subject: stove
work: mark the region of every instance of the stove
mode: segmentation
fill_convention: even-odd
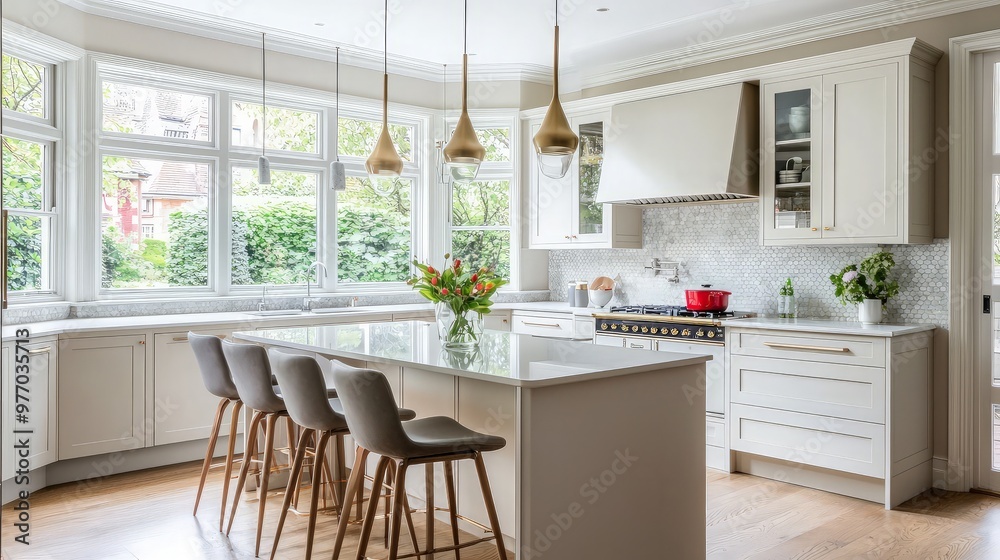
[[[692,311],[682,306],[654,305],[612,307],[609,313],[595,314],[595,331],[598,333],[648,337],[659,339],[673,339],[721,345],[725,343],[725,329],[721,324],[723,320],[730,319],[752,317],[754,313],[729,311],[721,312],[706,312]]]

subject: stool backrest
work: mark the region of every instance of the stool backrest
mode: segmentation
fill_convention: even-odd
[[[251,344],[240,344],[224,341],[222,345],[225,356],[241,399],[248,408],[267,413],[280,412],[285,410],[285,406],[281,398],[277,396],[273,389],[272,382],[272,374],[266,351],[263,347]]]
[[[268,352],[274,374],[277,378],[282,397],[290,417],[297,424],[303,427],[322,431],[347,430],[345,417],[334,410],[327,395],[326,382],[321,368],[316,359],[310,356],[293,354],[272,348]]]
[[[212,394],[221,398],[238,399],[239,395],[230,370],[222,349],[222,339],[212,335],[202,335],[189,332],[187,336],[190,345],[195,355],[205,387]]]
[[[360,446],[374,453],[395,458],[405,457],[408,450],[412,448],[412,442],[403,430],[398,408],[387,380],[382,373],[374,370],[354,368],[333,360],[333,376],[338,395],[345,411],[347,420],[352,436]]]

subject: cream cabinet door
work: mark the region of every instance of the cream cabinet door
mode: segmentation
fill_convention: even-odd
[[[525,153],[527,158],[531,176],[531,194],[529,198],[527,211],[530,218],[530,228],[529,242],[530,248],[568,246],[572,244],[574,191],[574,173],[570,172],[560,179],[552,179],[542,174],[539,170],[533,146],[529,145]],[[532,125],[531,130],[532,136],[536,133],[539,125]]]
[[[57,431],[58,397],[57,384],[58,364],[56,340],[51,338],[25,344],[20,352],[16,351],[18,347],[13,343],[4,346],[3,351],[3,478],[7,479],[14,475],[19,458],[14,446],[22,439],[28,440],[28,469],[33,470],[51,463],[57,460]],[[24,421],[19,421],[18,405],[24,405]],[[23,355],[21,364],[16,360]]]
[[[141,335],[97,337],[63,340],[60,345],[59,390],[59,459],[61,460],[140,448],[145,445],[146,424],[145,419],[145,337]]]
[[[823,75],[824,124],[823,159],[824,163],[822,235],[824,239],[850,239],[854,243],[895,237],[900,234],[900,205],[906,202],[899,199],[902,184],[899,167],[899,150],[898,63],[880,65]]]
[[[153,433],[153,445],[161,445],[209,438],[216,411],[220,398],[208,392],[205,387],[198,364],[187,338],[187,332],[154,334],[153,376],[154,392]],[[228,409],[219,433],[227,436],[230,428],[230,415]],[[227,331],[215,330],[201,333],[225,337],[232,333]]]
[[[13,343],[5,343],[2,347],[2,377],[0,377],[0,388],[5,396],[0,403],[0,416],[2,420],[4,429],[0,431],[2,435],[0,454],[0,480],[7,480],[13,476],[13,448],[12,433],[6,428],[9,424],[8,415],[12,399],[8,398],[9,392],[9,387],[11,387],[10,374],[12,366]]]

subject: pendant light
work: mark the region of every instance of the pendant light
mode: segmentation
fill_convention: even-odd
[[[262,152],[258,162],[258,183],[262,185],[269,185],[271,182],[271,174],[270,163],[266,155],[266,133],[267,129],[266,96],[266,58],[265,39],[266,35],[262,32],[262,128]]]
[[[555,179],[563,178],[568,171],[579,144],[579,138],[572,129],[564,112],[559,99],[559,34],[558,15],[559,9],[556,3],[553,90],[553,96],[541,125],[533,140],[538,162],[539,169],[543,175]]]
[[[453,179],[458,183],[470,182],[476,178],[480,166],[486,155],[486,151],[479,140],[468,113],[468,53],[467,42],[468,18],[467,13],[469,0],[465,0],[464,44],[463,52],[462,91],[462,112],[452,137],[444,149],[444,157],[446,165]]]
[[[387,116],[388,106],[387,42],[388,30],[388,0],[385,1],[385,16],[384,25],[385,29],[384,60],[383,93],[383,110],[382,129],[374,149],[365,164],[368,173],[374,185],[379,179],[394,178],[399,176],[403,167],[403,163],[393,143],[389,133]]]
[[[339,55],[340,47],[336,47],[336,95],[335,118],[335,128],[336,132],[334,146],[336,158],[331,167],[332,187],[334,191],[346,191],[346,172],[344,164],[339,159]]]

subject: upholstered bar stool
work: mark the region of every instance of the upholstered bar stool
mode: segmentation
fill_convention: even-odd
[[[323,390],[325,378],[318,362],[312,357],[287,353],[272,348],[268,353],[289,414],[295,423],[304,429],[298,444],[287,487],[271,551],[271,558],[276,553],[284,523],[291,506],[294,491],[298,488],[306,455],[306,444],[313,435],[317,438],[314,463],[305,553],[307,560],[311,557],[321,489],[321,475],[326,459],[326,448],[331,437],[337,440],[339,449],[343,448],[343,438],[350,432],[338,399],[326,399]],[[415,412],[404,409],[396,409],[398,417],[409,420],[415,417]],[[411,519],[407,517],[411,538],[416,543]],[[349,513],[342,510],[341,515]]]
[[[260,545],[266,501],[266,494],[273,458],[275,436],[278,420],[284,418],[289,419],[285,404],[282,398],[277,395],[272,384],[272,374],[266,351],[263,347],[250,344],[240,344],[224,341],[222,345],[224,354],[240,396],[245,405],[255,411],[248,429],[248,448],[245,453],[245,458],[254,457],[256,453],[258,429],[264,424],[265,438],[260,483],[262,491],[258,509],[255,549],[255,556],[259,554]],[[250,459],[245,459],[240,470],[236,491],[236,497],[240,495],[244,487],[251,463]],[[239,502],[237,498],[233,503],[226,533],[230,533]],[[289,427],[289,438],[290,456],[295,454],[293,436]]]
[[[230,417],[230,427],[223,485],[222,502],[218,529],[222,532],[231,476],[240,411],[243,405],[223,353],[221,339],[212,335],[200,335],[189,331],[187,338],[195,355],[206,390],[220,399],[216,412],[200,477],[194,508],[193,515],[197,514],[205,483],[211,464],[225,411],[229,404],[233,405]]]
[[[402,423],[395,411],[396,405],[387,380],[379,371],[352,368],[334,361],[333,376],[352,436],[360,446],[370,452],[381,455],[374,477],[374,487],[378,487],[391,464],[395,467],[394,496],[390,521],[389,560],[398,559],[401,515],[405,504],[405,475],[409,466],[442,462],[448,472],[451,461],[471,458],[475,463],[493,536],[464,543],[458,543],[453,480],[448,480],[449,503],[451,510],[454,546],[434,548],[435,553],[461,549],[494,538],[500,560],[508,560],[482,454],[501,449],[507,444],[503,438],[476,432],[447,417],[432,417]],[[377,500],[371,500],[366,510],[356,559],[364,559],[377,507]],[[361,464],[364,455],[359,453],[348,484],[346,509],[363,482]],[[348,523],[347,516],[341,516],[333,558],[339,557]],[[417,551],[405,557],[425,555],[432,551]],[[433,513],[429,512],[427,523],[433,524]]]

